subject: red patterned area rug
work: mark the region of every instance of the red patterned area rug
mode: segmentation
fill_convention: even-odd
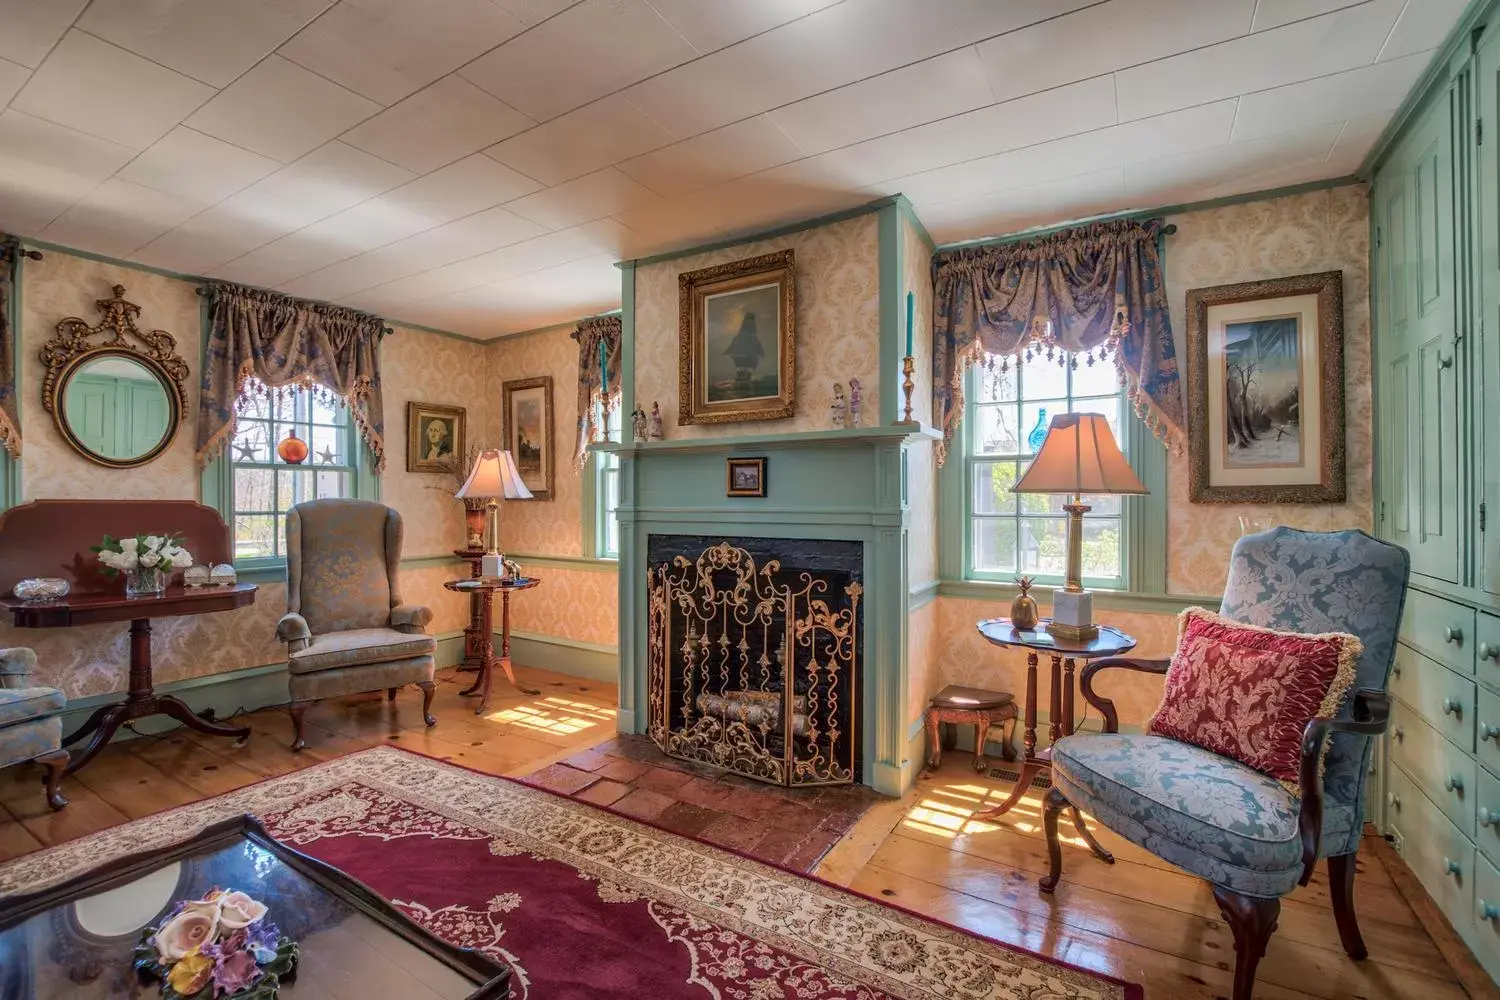
[[[258,816],[275,837],[364,881],[422,925],[454,943],[481,950],[513,967],[513,997],[531,1000],[571,998],[722,998],[726,1000],[845,1000],[849,998],[986,998],[1139,1000],[1141,989],[978,938],[859,895],[518,782],[476,773],[399,749],[382,746],[111,829],[0,865],[0,896],[42,888],[119,857],[170,845],[219,820],[249,812]]]

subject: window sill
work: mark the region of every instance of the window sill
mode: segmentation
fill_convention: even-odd
[[[1094,604],[1097,610],[1164,615],[1176,615],[1187,607],[1201,606],[1216,611],[1221,598],[1214,596],[1137,593],[1125,590],[1094,589]],[[938,588],[938,596],[994,602],[1010,602],[1020,591],[1014,583],[966,580],[942,580]],[[1040,605],[1050,604],[1055,587],[1038,585],[1031,590]]]
[[[234,564],[237,581],[258,584],[264,583],[283,582],[287,579],[287,565],[285,560],[254,560]]]

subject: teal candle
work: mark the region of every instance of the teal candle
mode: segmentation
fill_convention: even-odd
[[[913,356],[914,293],[908,291],[906,303],[906,356]]]
[[[605,341],[601,338],[599,342],[599,358],[601,382],[601,397],[607,400],[608,392],[607,361],[607,349]]]

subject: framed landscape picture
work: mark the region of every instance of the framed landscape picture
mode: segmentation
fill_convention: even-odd
[[[795,345],[795,251],[788,250],[679,274],[679,424],[781,419],[796,413]]]
[[[1342,274],[1334,271],[1187,291],[1190,498],[1193,502],[1340,503],[1346,500]]]
[[[766,466],[766,458],[762,457],[752,458],[727,458],[726,463],[726,495],[730,497],[748,497],[763,498],[767,496]]]
[[[549,375],[503,382],[504,447],[511,451],[522,480],[536,500],[553,500],[555,456],[552,379]]]
[[[412,401],[407,403],[407,471],[422,473],[450,473],[454,471],[454,463],[462,461],[466,453],[466,410],[462,407],[422,403]]]

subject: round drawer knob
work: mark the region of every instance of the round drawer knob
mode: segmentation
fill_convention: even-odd
[[[1459,700],[1452,698],[1445,698],[1442,703],[1441,707],[1444,714],[1460,715],[1462,712],[1462,705]]]
[[[1394,735],[1397,741],[1404,741],[1404,730],[1400,725],[1394,728]]]
[[[1462,869],[1460,864],[1456,861],[1445,857],[1444,862],[1445,873],[1457,877],[1462,877]]]
[[[1450,775],[1445,781],[1444,787],[1447,791],[1462,794],[1464,786],[1462,778],[1456,775]]]
[[[1493,659],[1500,660],[1500,646],[1493,646],[1487,643],[1482,642],[1477,645],[1476,654],[1480,660]]]
[[[1500,726],[1493,725],[1481,722],[1479,726],[1479,737],[1481,741],[1490,740],[1494,740],[1500,743]]]
[[[1500,826],[1500,814],[1494,813],[1484,807],[1480,807],[1477,811],[1477,821],[1480,827],[1489,826]]]
[[[1463,633],[1461,628],[1454,626],[1449,626],[1444,628],[1444,636],[1445,642],[1455,644],[1461,643],[1463,639]]]
[[[1395,793],[1388,793],[1388,804],[1393,808],[1397,810],[1401,810],[1402,802],[1401,797]]]
[[[1489,902],[1483,899],[1478,899],[1477,904],[1478,914],[1481,919],[1487,921],[1493,921],[1500,917],[1500,908]]]

